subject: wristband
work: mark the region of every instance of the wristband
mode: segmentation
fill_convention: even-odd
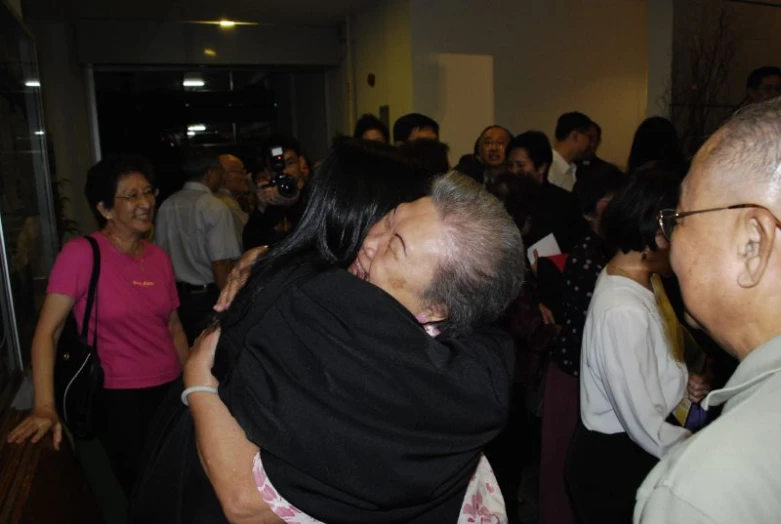
[[[196,392],[207,392],[217,394],[218,392],[217,388],[208,386],[194,386],[185,389],[182,393],[180,398],[183,404],[189,407],[189,403],[187,399],[190,394]]]

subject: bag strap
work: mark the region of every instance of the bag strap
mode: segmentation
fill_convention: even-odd
[[[89,330],[89,321],[93,306],[95,303],[95,327],[93,335],[93,344],[87,343],[91,350],[95,352],[97,341],[97,331],[98,327],[97,316],[97,286],[100,273],[101,261],[99,246],[96,240],[90,236],[83,237],[89,242],[93,253],[93,260],[92,271],[89,285],[82,329],[82,338],[87,341]]]

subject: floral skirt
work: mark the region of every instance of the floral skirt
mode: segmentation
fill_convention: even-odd
[[[467,489],[460,515],[456,524],[504,524],[508,522],[503,498],[493,471],[487,459],[481,455],[478,465],[471,479]],[[285,500],[275,489],[265,472],[259,452],[254,458],[253,467],[253,473],[258,491],[274,513],[288,524],[323,524],[322,522],[306,514]]]

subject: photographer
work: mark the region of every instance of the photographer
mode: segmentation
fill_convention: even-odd
[[[301,214],[300,194],[303,184],[300,168],[300,148],[298,142],[290,137],[277,136],[270,139],[263,151],[263,170],[255,174],[257,204],[243,231],[242,240],[245,251],[263,245],[272,245],[280,241],[292,230]]]

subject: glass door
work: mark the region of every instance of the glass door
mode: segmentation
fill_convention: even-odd
[[[58,245],[46,135],[42,114],[41,88],[45,88],[38,73],[34,42],[20,21],[5,4],[0,3],[0,303],[2,324],[0,334],[0,396],[28,363],[30,346],[38,314],[45,292],[46,282]]]

